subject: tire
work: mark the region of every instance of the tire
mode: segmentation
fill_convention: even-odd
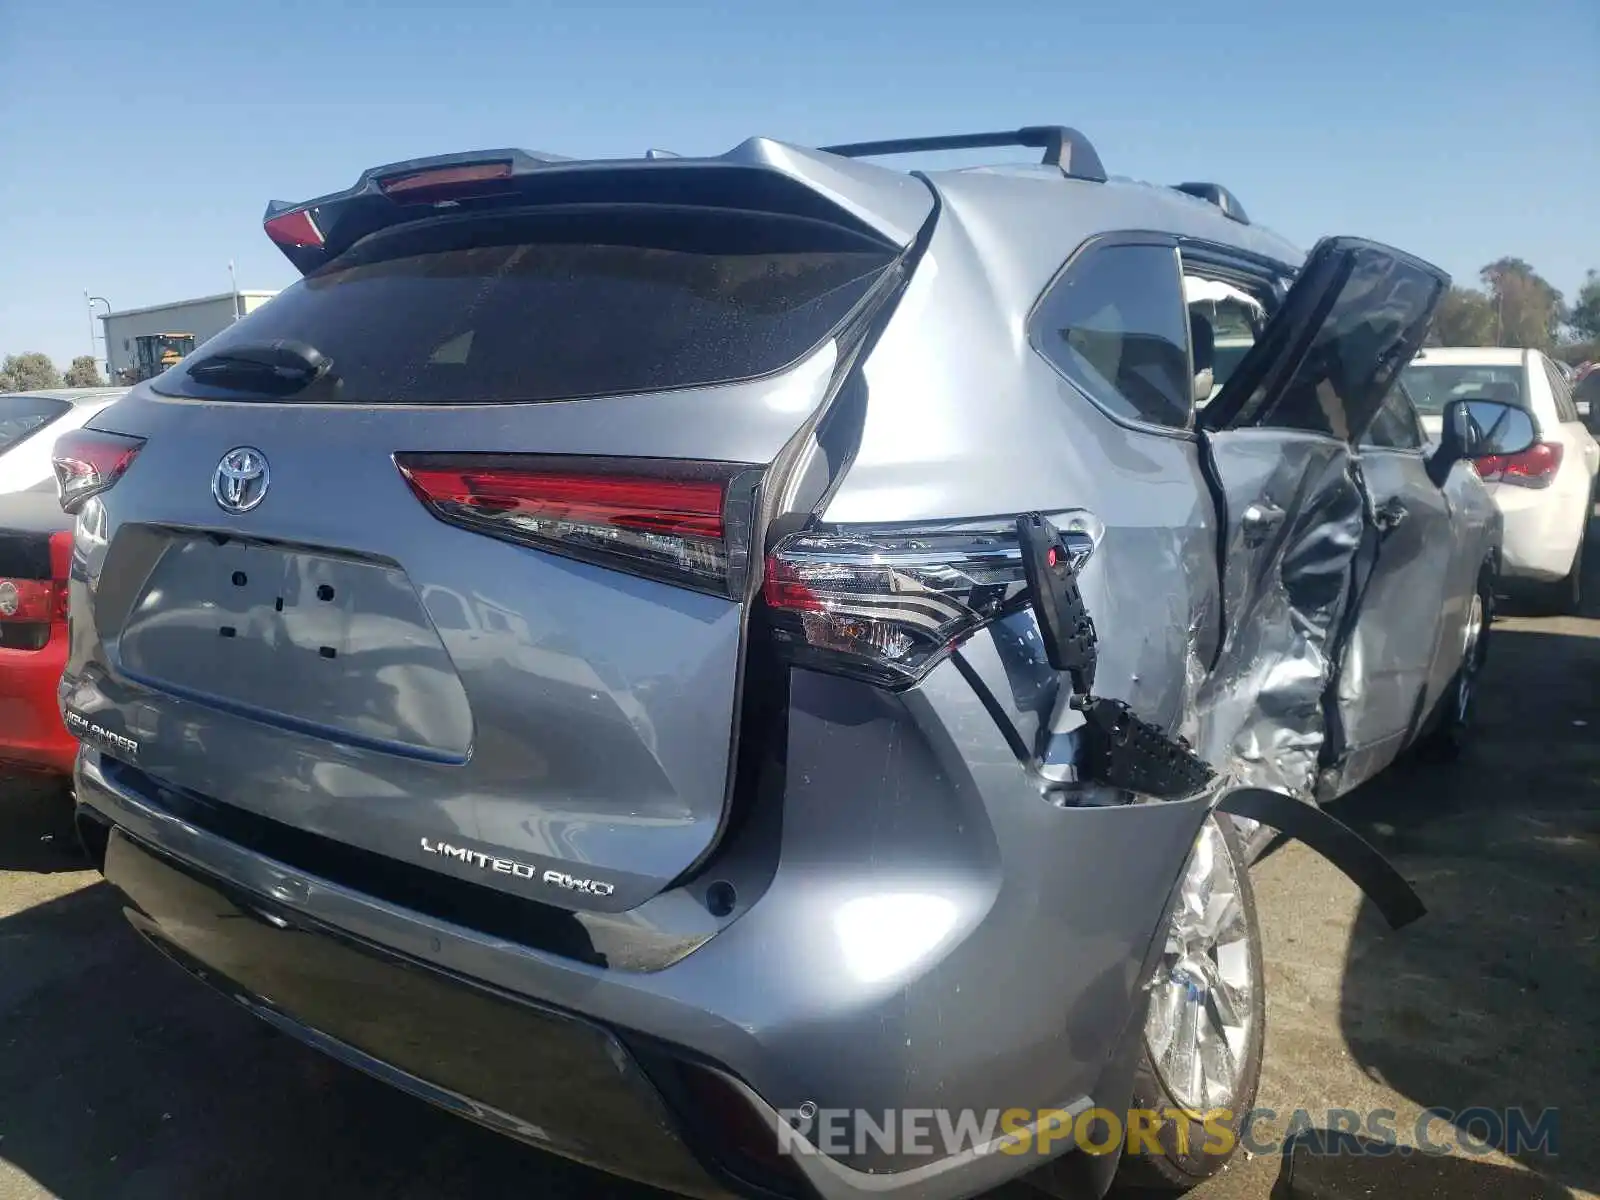
[[[1171,1193],[1185,1192],[1223,1169],[1235,1153],[1241,1128],[1255,1101],[1261,1070],[1266,1017],[1260,929],[1243,846],[1232,819],[1209,817],[1185,869],[1185,879],[1175,897],[1167,929],[1168,943],[1151,988],[1143,1052],[1135,1075],[1131,1109],[1163,1114],[1154,1135],[1162,1150],[1158,1155],[1148,1148],[1124,1154],[1115,1180],[1120,1187]],[[1160,1053],[1169,1030],[1175,1038],[1184,1028],[1179,1011],[1193,1003],[1195,972],[1184,965],[1193,962],[1200,943],[1180,932],[1184,905],[1204,856],[1225,853],[1237,905],[1236,917],[1228,905],[1216,923],[1224,934],[1207,949],[1211,965],[1198,971],[1203,992],[1202,1045],[1232,1047],[1223,1063],[1231,1068],[1229,1085],[1221,1088],[1177,1080],[1170,1054]],[[1224,1007],[1242,1020],[1218,1039]],[[1201,1066],[1218,1063],[1213,1049],[1194,1056]],[[1207,1123],[1204,1114],[1220,1108],[1227,1112]],[[1247,961],[1240,963],[1240,948],[1248,952]],[[1231,992],[1231,1004],[1217,1003]]]
[[[1434,761],[1454,761],[1465,750],[1476,714],[1477,680],[1487,656],[1494,609],[1494,590],[1492,581],[1486,577],[1480,580],[1474,599],[1476,606],[1476,622],[1470,613],[1463,631],[1462,661],[1441,701],[1440,713],[1434,728],[1423,738],[1418,747],[1424,758]]]
[[[1591,484],[1591,492],[1581,526],[1573,561],[1568,574],[1558,581],[1538,588],[1535,603],[1542,614],[1551,616],[1576,615],[1581,613],[1584,595],[1583,580],[1586,545],[1597,493],[1600,493],[1600,476]]]
[[[1583,599],[1583,578],[1587,525],[1585,521],[1585,532],[1580,537],[1571,570],[1563,579],[1542,589],[1540,599],[1540,610],[1551,616],[1576,615],[1581,611]]]

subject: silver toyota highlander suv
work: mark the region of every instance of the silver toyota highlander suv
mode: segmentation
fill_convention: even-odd
[[[426,1099],[545,1148],[689,1195],[970,1197],[1020,1174],[1055,1195],[1104,1192],[1117,1168],[1176,1189],[1220,1168],[1257,1085],[1264,1021],[1260,949],[1243,843],[1278,828],[1328,853],[1403,923],[1418,905],[1390,867],[1318,808],[1419,742],[1453,746],[1468,718],[1496,562],[1498,519],[1467,459],[1525,436],[1513,414],[1463,399],[1431,454],[1395,376],[1416,352],[1446,277],[1398,251],[1341,237],[1305,255],[1251,223],[1226,188],[1113,181],[1076,130],[1046,128],[812,150],[757,138],[717,157],[590,161],[504,150],[391,164],[315,202],[268,207],[266,231],[305,278],[55,447],[62,503],[76,518],[63,715],[79,738],[78,827],[145,938],[276,1026]],[[1045,150],[1039,165],[907,175],[862,159],[1009,142]],[[1254,345],[1220,372],[1205,308],[1185,288],[1247,299]],[[1122,1138],[1130,1108],[1163,1112],[1148,1137]]]

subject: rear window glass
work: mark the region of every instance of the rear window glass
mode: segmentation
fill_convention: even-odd
[[[72,406],[64,401],[40,397],[12,394],[0,394],[0,453],[2,453],[66,412]]]
[[[188,370],[217,354],[286,339],[312,348],[331,361],[329,376],[290,398],[318,402],[429,404],[544,401],[710,385],[763,376],[803,358],[842,323],[894,259],[896,252],[870,239],[821,222],[726,211],[644,209],[444,219],[374,235],[214,338],[155,385],[162,393],[237,399],[241,393],[197,381]]]
[[[1459,398],[1491,399],[1526,408],[1523,368],[1518,365],[1414,364],[1406,368],[1402,376],[1407,390],[1420,414],[1431,416],[1441,415],[1448,402]]]

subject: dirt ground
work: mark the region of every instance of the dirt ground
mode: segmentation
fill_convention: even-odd
[[[1274,851],[1254,872],[1265,930],[1269,1008],[1266,1063],[1259,1103],[1280,1115],[1257,1130],[1282,1133],[1298,1108],[1329,1128],[1328,1109],[1393,1110],[1395,1127],[1407,1132],[1427,1107],[1559,1109],[1555,1153],[1513,1162],[1497,1156],[1314,1156],[1302,1151],[1245,1158],[1192,1194],[1197,1199],[1579,1197],[1600,1192],[1600,1140],[1592,1129],[1600,1072],[1600,620],[1510,618],[1496,625],[1476,745],[1453,767],[1403,766],[1339,804],[1339,814],[1388,852],[1425,898],[1428,916],[1392,934],[1347,881],[1299,845]],[[137,1200],[178,1197],[279,1200],[283,1197],[470,1197],[499,1194],[639,1200],[660,1196],[507,1142],[330,1062],[275,1033],[182,975],[134,940],[110,891],[75,856],[65,800],[34,783],[0,779],[0,1200]],[[1442,1125],[1433,1140],[1454,1140]]]

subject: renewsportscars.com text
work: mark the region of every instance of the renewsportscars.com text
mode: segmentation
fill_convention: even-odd
[[[1070,1149],[1092,1154],[1161,1154],[1164,1134],[1183,1152],[1225,1156],[1239,1147],[1255,1155],[1279,1154],[1290,1138],[1298,1138],[1313,1153],[1374,1156],[1395,1153],[1484,1155],[1559,1152],[1558,1109],[1533,1111],[1516,1108],[1426,1109],[1412,1122],[1402,1123],[1394,1109],[1297,1109],[1286,1115],[1269,1108],[1252,1108],[1236,1123],[1234,1110],[1220,1108],[1193,1115],[1177,1109],[1133,1109],[1122,1115],[1100,1107],[1083,1110],[989,1110],[909,1109],[882,1111],[823,1109],[809,1104],[780,1112],[779,1147],[784,1153],[840,1156],[870,1152],[938,1157],[971,1152],[1051,1157]]]

